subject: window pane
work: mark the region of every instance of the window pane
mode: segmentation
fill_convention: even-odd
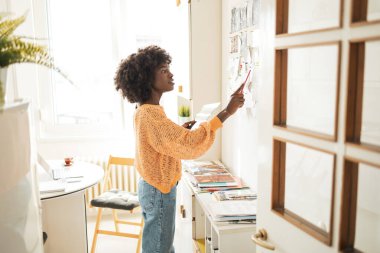
[[[379,252],[380,246],[380,193],[380,169],[360,163],[359,166],[359,176],[357,202],[356,220],[355,243],[355,248],[363,252],[372,253]]]
[[[334,156],[330,154],[289,143],[286,146],[285,193],[285,209],[294,213],[328,233],[330,229],[332,193],[334,162]]]
[[[125,3],[123,11],[126,15],[121,19],[126,32],[121,32],[122,41],[122,45],[129,45],[121,47],[121,57],[123,58],[134,52],[138,49],[147,45],[155,44],[165,49],[172,57],[172,62],[170,68],[174,76],[175,90],[177,90],[178,85],[182,85],[184,94],[189,95],[190,91],[189,80],[189,51],[188,28],[188,8],[186,4],[182,4],[178,7],[170,1],[144,0],[124,0],[120,2]],[[177,115],[176,96],[175,92],[164,93],[160,103],[164,106],[167,116],[177,122]]]
[[[116,68],[114,54],[114,44],[112,40],[111,23],[111,13],[109,1],[95,0],[66,0],[64,1],[49,1],[50,12],[49,19],[50,26],[49,33],[51,42],[50,46],[56,62],[69,76],[74,82],[76,86],[71,85],[57,73],[53,72],[53,78],[54,90],[53,95],[56,123],[61,124],[87,124],[91,123],[104,124],[113,124],[112,121],[120,117],[120,96],[114,91],[113,76]]]
[[[110,1],[98,0],[47,0],[49,7],[49,30],[50,46],[57,65],[74,81],[75,86],[70,85],[63,77],[52,71],[53,90],[51,94],[54,108],[55,123],[69,125],[87,124],[87,127],[98,126],[114,127],[122,127],[121,96],[115,91],[113,78],[120,60],[135,52],[139,48],[154,44],[158,45],[167,50],[172,57],[171,69],[174,75],[176,85],[182,84],[189,91],[188,55],[188,30],[187,5],[177,6],[169,1],[141,0]],[[168,116],[176,117],[175,95],[163,96],[162,103],[167,110]]]
[[[376,0],[368,0],[367,20],[369,21],[376,20],[380,20],[380,1]]]
[[[301,0],[289,0],[289,11],[288,32],[291,33],[299,32],[308,31],[326,28],[337,27],[339,26],[340,14],[340,0],[307,0],[309,1]]]
[[[287,125],[334,136],[335,128],[336,93],[337,89],[338,58],[339,45],[329,45],[327,46],[318,46],[288,49],[288,68],[287,91]]]
[[[362,126],[361,131],[361,142],[370,144],[380,146],[380,118],[379,114],[380,108],[380,70],[379,72],[380,60],[379,56],[380,54],[380,41],[373,41],[371,42],[365,42],[365,47],[364,84],[363,93]]]

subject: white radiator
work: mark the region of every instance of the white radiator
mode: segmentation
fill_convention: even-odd
[[[115,188],[121,190],[125,190],[131,192],[137,192],[137,187],[139,176],[138,172],[132,167],[111,165],[111,175],[112,187],[110,188]],[[88,210],[94,209],[90,204],[91,200],[96,197],[100,195],[103,188],[103,180],[97,184],[90,188],[86,189],[85,194],[86,198],[86,202]],[[108,156],[103,158],[96,157],[98,158],[78,158],[78,160],[93,163],[101,167],[106,170],[108,162]]]

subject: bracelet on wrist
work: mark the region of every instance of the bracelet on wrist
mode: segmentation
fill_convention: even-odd
[[[227,111],[227,109],[224,110],[227,115],[227,116],[231,116],[232,114]]]

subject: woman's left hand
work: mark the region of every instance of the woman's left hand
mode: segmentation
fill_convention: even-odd
[[[188,129],[191,129],[194,125],[196,122],[197,121],[193,120],[188,122],[187,122],[182,125],[184,127]]]

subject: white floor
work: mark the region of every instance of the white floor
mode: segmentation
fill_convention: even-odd
[[[97,240],[96,253],[136,253],[137,239],[114,236],[104,235],[99,235]],[[193,253],[193,243],[191,237],[191,222],[189,219],[185,220],[181,219],[177,212],[175,240],[174,244],[176,253]],[[88,252],[91,252],[91,247],[92,243],[95,224],[96,214],[91,210],[87,218],[88,248]],[[109,214],[104,216],[101,225],[101,229],[114,229],[114,224],[112,218],[113,217]],[[123,218],[128,217],[132,220],[139,221],[141,215],[137,213],[131,215],[127,213],[120,212],[120,217]],[[121,230],[124,232],[128,232],[137,233],[138,229],[125,225],[120,225]]]

